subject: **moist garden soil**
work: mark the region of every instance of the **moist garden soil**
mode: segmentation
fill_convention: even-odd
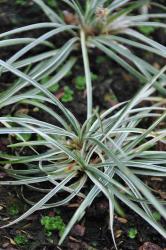
[[[37,212],[23,221],[9,228],[0,229],[0,249],[12,250],[21,249],[46,249],[70,249],[74,250],[81,249],[93,250],[97,249],[113,250],[114,248],[110,231],[108,229],[109,214],[108,213],[108,202],[102,196],[97,198],[93,205],[87,209],[85,217],[75,226],[69,236],[61,247],[57,246],[59,237],[58,232],[53,232],[52,236],[47,235],[40,222],[43,215],[55,216],[59,212],[66,225],[74,212],[82,201],[78,199],[73,200],[68,206],[59,208],[59,210],[55,209]],[[130,75],[125,71],[105,57],[97,50],[92,54],[90,54],[91,67],[92,73],[98,76],[94,83],[94,104],[97,109],[104,110],[115,104],[116,102],[128,100],[136,93],[140,86],[137,80]],[[119,250],[138,250],[146,242],[150,245],[144,250],[160,250],[166,248],[166,241],[140,217],[127,208],[122,205],[125,212],[125,218],[115,215],[114,228],[116,242]],[[0,0],[0,33],[11,29],[12,28],[38,22],[46,21],[40,10],[30,2],[25,6],[17,5],[14,0]],[[0,221],[7,224],[11,220],[13,220],[27,210],[29,207],[22,198],[22,190],[18,187],[9,188],[5,187],[0,187]],[[60,90],[55,94],[58,98],[63,92],[63,88],[67,85],[71,87],[74,92],[74,96],[73,101],[65,104],[76,116],[80,122],[84,122],[86,111],[86,90],[78,91],[74,83],[74,79],[80,75],[84,75],[82,64],[82,58],[79,58],[79,62],[70,76],[60,83]],[[150,178],[146,180],[154,191],[158,193],[158,198],[166,199],[166,193],[163,192],[166,190],[166,184],[162,178]],[[7,89],[12,83],[14,79],[4,75],[0,80],[0,91]],[[1,49],[0,54],[0,58],[5,59],[9,58],[13,53],[17,51],[18,47],[5,50],[5,48]],[[18,245],[14,242],[16,236],[21,234],[25,236],[27,243]],[[165,42],[160,29],[158,32],[154,32],[153,36],[164,44]],[[0,137],[0,150],[6,150],[7,140]],[[37,194],[27,190],[26,197],[35,197],[36,200],[40,198]],[[150,54],[145,55],[149,61],[157,62],[157,67],[159,66],[157,57],[153,58]],[[129,231],[136,228],[137,232],[133,238],[129,235]],[[8,113],[11,114],[11,109],[5,109],[0,115]],[[20,110],[27,109],[31,109],[21,105]],[[0,179],[6,178],[0,171]],[[37,118],[44,117],[39,111]],[[39,32],[36,32],[33,36],[37,36]],[[44,52],[43,47],[38,50]],[[43,118],[48,121],[49,117]],[[32,37],[31,32],[28,37]],[[160,63],[163,63],[160,58]]]

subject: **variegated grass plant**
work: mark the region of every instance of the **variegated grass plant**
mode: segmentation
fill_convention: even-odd
[[[166,211],[162,203],[153,193],[150,188],[144,183],[142,178],[146,176],[155,176],[166,177],[166,152],[156,150],[155,146],[158,142],[166,144],[166,130],[161,128],[161,123],[166,120],[165,99],[158,97],[153,97],[154,89],[154,85],[164,72],[166,67],[156,76],[140,90],[138,94],[129,102],[117,104],[99,115],[95,112],[82,126],[70,111],[65,108],[61,102],[43,86],[34,79],[28,76],[4,61],[0,60],[0,65],[17,76],[21,80],[35,87],[32,93],[16,93],[12,95],[6,96],[6,101],[1,104],[6,106],[18,103],[28,104],[38,108],[52,116],[58,125],[37,119],[28,115],[0,117],[1,126],[0,131],[0,135],[15,135],[23,141],[9,145],[15,153],[10,153],[0,152],[0,158],[1,170],[5,171],[13,179],[0,181],[0,185],[22,185],[28,187],[37,192],[43,193],[43,197],[35,203],[31,201],[31,197],[23,197],[32,207],[17,219],[2,227],[10,226],[19,222],[36,211],[59,206],[64,206],[70,202],[74,197],[81,197],[83,200],[66,227],[65,231],[60,240],[59,244],[62,244],[64,240],[69,233],[74,224],[81,219],[85,212],[86,208],[90,206],[96,197],[101,193],[105,195],[109,202],[110,228],[114,239],[113,227],[114,215],[114,211],[119,211],[118,201],[122,202],[138,214],[153,227],[166,239],[166,230],[157,222],[153,216],[154,209],[158,211],[165,220],[166,218]],[[18,149],[27,147],[31,150],[31,154],[26,156],[18,153]],[[151,118],[151,124],[144,130],[140,124],[145,118]],[[37,183],[50,183],[53,187],[45,188],[34,185]],[[24,134],[29,134],[36,138],[40,136],[38,140],[36,139],[25,141]],[[143,101],[151,101],[152,104],[143,107],[139,105]],[[67,195],[65,198],[61,198],[57,195],[61,192]],[[58,109],[63,115],[58,115],[54,108]],[[44,152],[39,149],[44,146]],[[160,86],[165,87],[164,81]],[[42,96],[37,93],[42,91]],[[48,201],[52,198],[55,198],[50,202]]]
[[[71,69],[77,60],[73,52],[81,48],[84,65],[88,95],[87,96],[87,107],[88,113],[87,117],[90,118],[92,113],[92,86],[90,72],[89,52],[96,48],[102,52],[124,68],[130,73],[137,77],[141,82],[145,82],[155,75],[158,71],[154,66],[147,62],[140,56],[133,53],[132,49],[136,48],[142,51],[149,52],[165,58],[166,56],[166,47],[151,38],[146,36],[136,29],[141,26],[147,27],[166,28],[165,22],[160,22],[166,17],[165,13],[153,13],[143,12],[138,15],[140,8],[149,7],[155,5],[161,8],[165,12],[165,7],[152,1],[108,0],[86,0],[82,7],[78,0],[61,0],[62,4],[66,4],[66,9],[57,13],[49,7],[41,0],[31,0],[35,3],[42,9],[50,21],[48,22],[32,24],[24,27],[20,27],[10,31],[0,34],[0,47],[5,47],[10,46],[27,44],[7,60],[8,64],[13,65],[15,68],[25,70],[31,78],[38,81],[50,75],[51,77],[44,85],[47,89],[63,78]],[[5,93],[1,95],[1,99],[5,101],[6,96],[12,95],[18,91],[26,87],[29,83],[23,80],[19,80],[12,88]],[[39,30],[44,30],[49,30],[37,38],[27,37],[21,37],[20,34],[24,32]],[[28,54],[41,44],[48,46],[48,51],[43,53],[36,54],[35,56],[28,56]],[[155,83],[155,87],[163,94],[166,94],[166,90],[158,83]],[[61,40],[62,46],[57,48],[56,40]],[[64,33],[68,33],[68,40],[62,38]],[[166,76],[164,73],[161,78],[166,80]],[[7,69],[1,68],[1,74]],[[13,35],[15,38],[8,38]],[[50,39],[55,39],[52,43]],[[26,59],[21,58],[26,55]]]

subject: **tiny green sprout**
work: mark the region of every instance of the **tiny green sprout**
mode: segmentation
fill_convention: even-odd
[[[149,26],[141,26],[137,29],[140,29],[138,30],[148,36],[149,35],[155,31],[155,27]]]
[[[152,213],[153,217],[156,221],[160,221],[161,220],[161,216],[159,212],[156,211]]]
[[[64,93],[61,99],[62,102],[71,102],[73,100],[73,96],[74,92],[73,91],[70,87],[66,86],[64,88]]]
[[[7,210],[8,210],[9,215],[14,216],[18,215],[20,211],[20,208],[18,204],[16,203],[12,203],[14,204],[9,205]]]
[[[75,81],[75,85],[78,90],[84,90],[86,86],[86,83],[85,76],[77,76],[74,81]]]
[[[25,245],[28,241],[27,237],[26,236],[22,234],[19,234],[14,237],[14,241],[16,244],[17,245]]]
[[[44,226],[45,231],[48,236],[51,236],[52,235],[52,231],[58,231],[59,235],[61,236],[63,233],[65,229],[65,225],[61,217],[62,216],[56,215],[58,216],[43,216],[41,219],[41,225]]]
[[[138,233],[138,232],[136,228],[130,228],[128,231],[128,237],[132,239],[135,239]]]
[[[74,81],[75,83],[76,88],[79,90],[84,90],[86,87],[86,81],[85,76],[77,76]],[[91,72],[91,77],[92,81],[93,81],[97,80],[98,76],[96,74],[92,73]]]

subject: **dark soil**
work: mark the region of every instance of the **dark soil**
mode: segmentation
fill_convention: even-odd
[[[92,206],[87,210],[86,215],[74,228],[62,247],[57,246],[59,236],[55,231],[51,237],[47,236],[40,222],[42,215],[57,215],[55,209],[37,212],[25,220],[9,228],[1,229],[0,236],[0,249],[13,250],[20,249],[41,250],[53,249],[90,250],[113,250],[114,248],[110,231],[108,229],[108,222],[109,218],[108,211],[108,203],[103,197],[99,197]],[[139,88],[138,81],[132,77],[114,63],[109,61],[107,58],[103,58],[100,52],[96,50],[95,58],[91,55],[91,71],[98,76],[94,83],[94,105],[101,110],[107,109],[116,102],[127,100],[133,96]],[[166,248],[166,241],[144,221],[137,215],[128,209],[124,208],[126,212],[126,219],[115,216],[114,229],[117,245],[119,250],[137,250],[145,242],[151,242],[158,245],[162,248]],[[31,4],[31,1],[25,6],[16,5],[13,0],[0,0],[0,33],[12,28],[22,26],[31,23],[40,22],[46,19],[41,13],[38,8]],[[20,188],[12,188],[0,187],[0,221],[4,224],[17,217],[29,208],[22,199]],[[69,78],[62,82],[58,93],[54,93],[57,95],[63,91],[63,87],[67,84],[74,90],[74,99],[72,102],[65,104],[76,116],[81,123],[85,120],[86,106],[86,95],[85,91],[78,91],[75,86],[73,79],[78,75],[83,75],[82,58],[80,58],[78,66],[74,68],[74,73]],[[65,207],[60,208],[60,213],[66,224],[74,212],[81,202],[79,199]],[[151,187],[156,190],[160,190],[159,195],[163,198],[166,187],[163,179],[159,181],[151,180]],[[8,88],[12,83],[14,79],[4,76],[0,81],[0,91]],[[29,241],[24,245],[15,245],[14,239],[18,234],[22,234],[26,236]],[[9,50],[4,49],[0,51],[0,58],[5,59],[9,58],[18,48],[13,48]],[[19,204],[18,215],[11,215],[9,209],[13,204]],[[138,232],[135,238],[131,239],[128,235],[128,231],[132,228],[136,228]],[[0,138],[0,150],[5,150],[7,142],[2,138]],[[164,43],[165,41],[160,31],[158,34],[153,34]],[[4,110],[2,114],[11,113],[10,108]],[[0,171],[0,179],[5,178]],[[102,59],[97,63],[97,58]],[[32,33],[35,36],[39,34]],[[40,112],[37,117],[40,118]],[[31,192],[28,193],[31,197]],[[154,58],[150,58],[152,61]]]

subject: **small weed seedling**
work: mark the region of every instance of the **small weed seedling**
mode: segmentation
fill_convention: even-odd
[[[48,236],[51,236],[53,231],[58,231],[59,235],[61,236],[63,233],[65,229],[65,225],[60,215],[56,215],[58,216],[43,216],[41,220],[41,224],[44,228],[45,231]]]
[[[78,90],[84,90],[86,87],[86,83],[85,76],[77,76],[75,79],[75,85]]]
[[[28,241],[27,237],[26,236],[22,234],[19,234],[14,237],[14,241],[16,244],[16,245],[20,246],[25,245]]]
[[[131,239],[135,239],[138,233],[137,229],[135,228],[130,228],[128,231],[128,237]]]
[[[64,93],[61,99],[61,101],[65,103],[70,102],[73,100],[73,96],[74,92],[73,91],[70,87],[66,86],[64,88]]]
[[[75,83],[76,88],[79,90],[85,90],[86,86],[86,81],[85,76],[77,76],[74,81]],[[92,81],[95,81],[97,79],[97,75],[96,75],[92,73],[91,72],[91,77]]]
[[[15,201],[13,204],[9,205],[7,210],[10,216],[15,216],[19,214],[20,212],[20,207]]]

